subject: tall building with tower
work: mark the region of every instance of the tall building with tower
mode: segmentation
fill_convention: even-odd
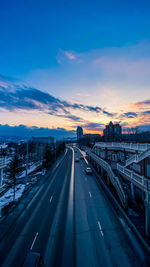
[[[83,136],[83,128],[79,126],[77,128],[77,140],[80,140]]]
[[[122,129],[120,125],[118,124],[114,124],[110,121],[111,122],[107,125],[106,126],[106,127],[103,132],[104,140],[107,141],[120,141],[122,136]]]

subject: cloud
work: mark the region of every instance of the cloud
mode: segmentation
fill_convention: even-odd
[[[115,113],[111,113],[102,108],[98,106],[93,106],[80,104],[74,103],[76,104],[71,104],[67,102],[64,101],[63,103],[66,107],[74,109],[80,109],[78,110],[88,111],[92,112],[99,113],[112,117],[116,114]]]
[[[131,103],[131,105],[134,109],[135,108],[141,108],[145,107],[150,106],[150,100],[149,99],[147,100],[133,103]]]
[[[91,122],[87,123],[83,125],[82,125],[86,130],[99,131],[99,132],[103,130],[105,126],[103,123],[102,123]]]
[[[67,119],[71,121],[78,122],[85,122],[83,121],[85,120],[80,117],[73,115],[69,114],[71,115],[68,114],[68,115],[63,114],[65,115],[59,114],[58,114],[55,116]]]
[[[64,95],[64,98],[69,99],[77,99],[74,102],[80,103],[94,107],[100,106],[103,110],[98,112],[112,118],[118,115],[116,113],[124,113],[129,110],[122,111],[122,106],[132,102],[137,102],[144,100],[145,97],[150,100],[150,52],[150,41],[141,41],[135,44],[116,47],[107,47],[95,49],[81,53],[74,51],[61,49],[58,51],[57,60],[59,64],[53,68],[37,70],[32,71],[25,79],[29,81],[30,83],[35,84],[35,87],[43,89],[44,88],[51,93],[59,98],[60,95]],[[130,112],[134,111],[132,106]],[[72,59],[71,59],[66,55],[70,55]],[[103,107],[107,107],[106,111]]]
[[[25,109],[30,109],[45,110],[46,108],[51,110],[56,111],[59,109],[64,109],[64,107],[59,99],[56,98],[47,93],[41,91],[37,89],[28,87],[22,85],[18,87],[18,85],[14,86],[14,91],[7,89],[7,91],[4,87],[0,86],[0,107],[8,110]]]
[[[30,136],[28,137],[37,136],[43,137],[48,136],[52,136],[56,138],[57,139],[61,139],[69,137],[74,137],[76,136],[76,132],[74,130],[70,131],[65,130],[67,129],[62,128],[50,129],[51,128],[32,126],[33,127],[28,127],[24,125],[15,126],[3,125],[0,124],[0,132],[1,136],[14,136],[25,137]]]
[[[60,64],[72,62],[74,61],[79,63],[80,59],[79,61],[79,54],[76,53],[72,51],[65,51],[61,49],[60,48],[56,58],[58,63]]]
[[[94,59],[93,62],[94,65],[97,65],[104,62],[105,58],[106,57],[101,56],[101,57]]]
[[[74,53],[65,51],[64,53],[68,58],[70,60],[74,60],[76,58],[75,55],[72,54]]]
[[[138,116],[138,113],[134,112],[127,112],[125,113],[120,115],[119,117],[122,118],[134,118]]]
[[[150,110],[147,110],[143,112],[142,111],[142,115],[150,115]]]
[[[75,103],[71,103],[67,101],[61,100],[60,99],[55,97],[48,93],[42,91],[35,88],[29,87],[20,82],[17,82],[6,79],[3,78],[2,82],[0,86],[0,108],[2,108],[10,111],[23,110],[37,110],[37,111],[46,113],[55,116],[65,117],[64,118],[76,121],[82,121],[82,120],[79,116],[73,115],[69,112],[72,110],[79,110],[92,112],[104,114],[108,116],[113,116],[113,114],[108,112],[100,107],[96,106],[97,107]]]

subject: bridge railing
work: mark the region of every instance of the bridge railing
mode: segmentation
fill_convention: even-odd
[[[136,162],[136,163],[142,160],[150,155],[150,149],[148,149],[138,155],[136,154],[130,157],[126,162],[125,167],[129,165],[134,162]]]
[[[136,162],[138,162],[142,160],[150,155],[150,148],[148,149],[137,156]]]
[[[127,166],[136,161],[136,154],[130,157],[130,158],[126,160],[126,162],[125,166]]]
[[[98,142],[97,144],[96,142],[94,147],[108,148],[111,147],[116,148],[131,149],[140,151],[144,151],[148,149],[150,149],[150,144],[142,144],[138,143],[134,144],[135,143],[130,143],[114,142]]]
[[[119,164],[117,164],[117,170],[119,171],[127,177],[127,179],[138,187],[143,191],[148,192],[150,193],[150,181],[146,178],[145,177],[138,174],[133,171],[130,170]]]

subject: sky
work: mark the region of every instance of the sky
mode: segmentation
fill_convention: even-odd
[[[73,136],[78,125],[82,126],[85,133],[101,133],[108,121],[119,122],[124,129],[138,126],[142,129],[150,129],[150,15],[150,0],[120,1],[111,0],[100,1],[76,0],[76,1],[18,0],[0,0],[0,23],[1,27],[0,35],[0,134],[31,134],[39,132],[46,135],[51,134],[58,137],[67,136]]]

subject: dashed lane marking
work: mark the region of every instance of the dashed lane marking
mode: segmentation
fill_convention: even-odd
[[[37,232],[33,240],[30,250],[32,250],[33,247],[37,238],[38,234],[38,232]]]
[[[104,235],[104,233],[101,226],[100,221],[98,221],[98,225],[102,236]]]
[[[53,196],[51,196],[50,199],[50,204],[53,198]]]
[[[92,196],[91,192],[89,192],[90,198],[92,198]]]

